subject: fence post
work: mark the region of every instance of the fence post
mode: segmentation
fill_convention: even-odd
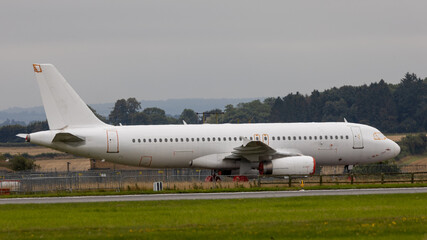
[[[414,173],[411,173],[411,184],[415,183],[414,182]]]
[[[354,177],[353,173],[349,176],[351,176],[351,185],[353,185],[354,181]]]
[[[288,181],[289,179],[288,184],[290,188],[292,185],[292,181],[291,176],[288,176]]]
[[[323,182],[322,175],[319,175],[319,184],[321,187]]]
[[[261,184],[260,175],[258,175],[258,182],[257,183],[258,187],[261,187]]]
[[[384,184],[384,173],[381,173],[381,184]]]

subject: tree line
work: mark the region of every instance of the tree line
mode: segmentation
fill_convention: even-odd
[[[168,124],[180,124],[184,121],[188,124],[215,123],[264,123],[287,122],[314,122],[341,121],[345,118],[350,122],[366,124],[373,126],[387,133],[425,132],[427,128],[427,77],[423,80],[414,74],[406,73],[399,84],[389,84],[382,80],[368,85],[335,87],[322,92],[315,90],[309,95],[303,95],[298,92],[289,94],[283,97],[269,98],[244,103],[240,103],[235,106],[230,104],[221,109],[213,109],[200,114],[191,109],[184,109],[180,116],[169,116],[163,109],[152,107],[142,109],[141,104],[135,98],[121,99],[117,100],[112,111],[107,118],[98,114],[91,108],[94,113],[104,122],[115,125],[145,125]],[[31,123],[27,126],[17,125],[11,125],[0,127],[0,142],[20,142],[21,140],[14,136],[18,133],[33,132],[48,129],[47,121]]]

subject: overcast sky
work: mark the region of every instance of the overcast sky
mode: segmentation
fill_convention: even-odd
[[[291,92],[309,93],[314,89],[322,90],[336,86],[368,84],[382,79],[390,83],[398,83],[406,72],[414,72],[421,78],[427,77],[427,1],[337,1],[203,1],[199,0],[147,1],[29,1],[10,0],[0,2],[0,109],[37,106],[42,104],[31,63],[53,63],[88,104],[111,102],[121,98],[135,97],[140,100],[155,100],[177,98],[217,98],[272,97],[283,96]]]

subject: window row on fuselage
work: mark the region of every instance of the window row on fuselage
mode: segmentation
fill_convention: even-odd
[[[190,138],[185,138],[133,138],[132,141],[134,143],[153,143],[161,142],[159,143],[166,142],[164,143],[171,142],[228,142],[226,141],[232,142],[241,141],[244,139],[241,137],[214,137]],[[349,139],[349,135],[339,135],[341,136],[335,135],[336,136],[330,135],[323,135],[325,136],[319,135],[321,136],[272,136],[271,139],[273,141],[290,141],[295,140],[293,141],[302,140],[338,140]],[[264,142],[269,140],[267,136],[263,134],[262,139],[260,136],[252,137],[248,137],[249,140],[263,141]]]

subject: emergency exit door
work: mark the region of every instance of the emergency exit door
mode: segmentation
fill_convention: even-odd
[[[107,153],[118,153],[119,151],[119,142],[117,130],[107,130]]]

